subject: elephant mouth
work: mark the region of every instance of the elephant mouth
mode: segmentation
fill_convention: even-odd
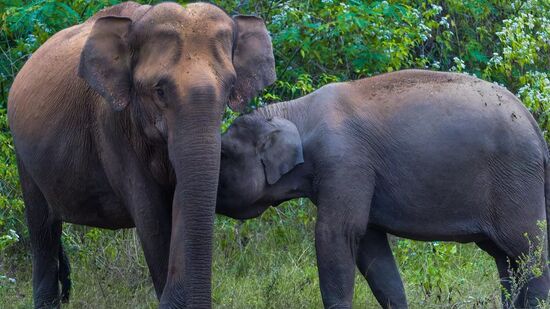
[[[271,207],[277,207],[281,205],[283,203],[287,201],[288,200],[283,199],[281,200],[277,200],[272,203]]]

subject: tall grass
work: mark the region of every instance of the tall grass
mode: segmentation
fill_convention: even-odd
[[[239,222],[220,216],[216,219],[213,276],[213,300],[215,308],[322,308],[313,239],[315,207],[306,201],[294,201],[276,209],[270,209],[258,220]],[[66,308],[155,308],[158,304],[136,233],[132,230],[106,231],[65,224],[63,242],[71,259],[73,282],[73,291],[70,304]],[[492,259],[474,245],[460,245],[452,243],[427,243],[391,238],[392,247],[400,269],[411,308],[491,308],[500,306],[500,291],[496,269]],[[7,252],[0,256],[0,273],[16,280],[0,279],[0,308],[30,308],[32,304],[30,255],[12,256]],[[364,278],[357,272],[355,292],[353,302],[355,308],[378,308],[377,303]]]

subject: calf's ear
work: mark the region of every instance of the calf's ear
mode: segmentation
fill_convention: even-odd
[[[276,117],[268,121],[269,131],[262,135],[258,144],[258,151],[263,165],[267,183],[271,185],[275,183],[285,174],[289,172],[296,166],[304,162],[301,138],[295,125],[291,122],[285,119]]]

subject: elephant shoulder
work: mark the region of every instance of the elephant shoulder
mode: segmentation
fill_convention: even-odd
[[[321,87],[317,90],[307,96],[310,100],[318,102],[324,102],[329,103],[334,106],[337,102],[345,101],[346,97],[348,97],[350,93],[350,88],[351,82],[338,82],[336,83],[332,83],[325,85]]]

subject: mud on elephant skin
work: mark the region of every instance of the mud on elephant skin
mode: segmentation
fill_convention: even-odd
[[[494,257],[503,285],[509,289],[508,258],[513,262],[529,252],[530,244],[524,233],[532,240],[547,239],[547,232],[539,229],[537,222],[547,220],[549,179],[547,146],[534,119],[515,96],[499,86],[466,75],[415,70],[407,70],[350,82],[331,84],[297,100],[274,104],[237,118],[222,138],[222,153],[219,192],[216,211],[231,217],[243,219],[259,216],[268,207],[296,197],[309,197],[318,207],[315,240],[322,296],[325,308],[351,308],[355,266],[362,272],[382,307],[407,308],[404,289],[388,243],[386,233],[413,239],[473,242]],[[549,272],[546,266],[541,277],[531,278],[514,304],[518,307],[532,307],[547,297],[550,284]],[[545,266],[547,257],[545,253],[541,261]],[[503,305],[509,305],[503,296]]]
[[[172,308],[195,307],[211,307],[211,243],[219,170],[221,117],[226,103],[238,110],[263,88],[275,81],[274,61],[270,37],[262,20],[251,16],[229,16],[213,4],[195,3],[184,6],[174,3],[162,3],[152,6],[127,2],[100,11],[84,23],[61,31],[52,37],[34,53],[15,78],[8,98],[8,117],[14,140],[32,248],[34,306],[39,307],[56,307],[59,301],[59,279],[62,284],[63,299],[68,300],[70,283],[68,263],[60,242],[62,221],[112,229],[136,227],[161,307]]]

